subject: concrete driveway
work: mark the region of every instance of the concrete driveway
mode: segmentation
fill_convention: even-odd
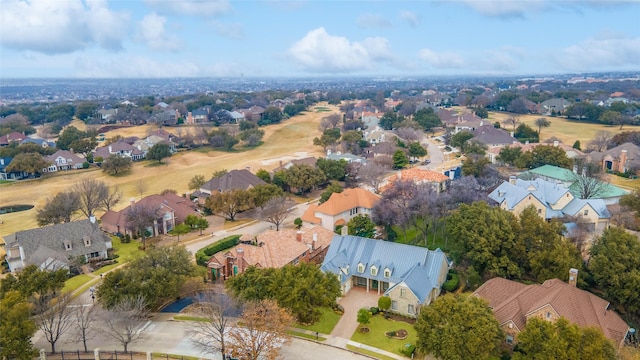
[[[341,299],[338,303],[343,307],[345,312],[336,325],[330,335],[334,338],[350,339],[354,332],[355,332],[359,325],[357,321],[357,313],[359,309],[364,307],[368,308],[373,307],[377,307],[378,299],[381,295],[377,295],[377,291],[372,291],[367,293],[365,289],[356,287],[351,289],[346,296]]]

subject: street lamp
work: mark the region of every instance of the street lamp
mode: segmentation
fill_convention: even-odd
[[[92,300],[92,304],[96,303],[95,302],[95,289],[93,286],[89,288],[89,289],[91,296]]]

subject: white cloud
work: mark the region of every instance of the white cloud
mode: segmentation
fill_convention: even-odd
[[[95,45],[111,50],[122,50],[121,42],[127,35],[129,24],[129,14],[110,10],[105,0],[86,0],[84,3],[80,0],[55,1],[43,0],[22,1],[16,0],[3,0],[0,18],[0,43],[5,47],[21,50],[30,50],[50,54],[68,53]]]
[[[465,66],[464,58],[460,55],[454,52],[450,52],[446,51],[442,52],[436,52],[427,48],[420,50],[418,55],[421,60],[427,63],[431,66],[435,68],[461,68]]]
[[[174,36],[167,33],[165,27],[168,18],[159,15],[155,13],[147,14],[139,23],[138,26],[137,38],[146,44],[151,50],[161,50],[174,51],[180,49],[180,41]]]
[[[361,42],[351,41],[345,37],[329,35],[324,28],[320,27],[307,33],[303,38],[292,45],[288,51],[291,58],[306,71],[322,73],[346,73],[372,69],[378,62],[387,62],[393,59],[387,39],[380,37],[368,38]]]
[[[417,13],[405,10],[401,10],[399,14],[400,19],[404,21],[410,25],[412,27],[416,27],[420,24],[421,20],[419,15]]]
[[[357,25],[362,28],[388,28],[392,27],[391,22],[381,15],[375,14],[366,13],[359,16],[356,20]]]
[[[242,24],[238,23],[223,23],[216,21],[210,22],[210,24],[218,35],[234,39],[243,39],[245,36],[244,28]]]
[[[601,36],[594,38],[587,39],[581,43],[567,47],[560,51],[554,54],[556,62],[565,69],[571,71],[586,71],[609,70],[619,69],[623,67],[630,68],[640,68],[640,37],[632,38],[628,38],[615,34],[602,34]]]
[[[462,0],[463,3],[482,14],[487,16],[502,17],[523,17],[528,13],[532,11],[537,11],[545,8],[549,5],[546,0],[529,0],[525,1],[523,0],[519,1],[515,0]]]
[[[182,15],[197,16],[213,16],[223,14],[232,9],[228,0],[145,0],[146,4],[152,7],[160,13],[167,14],[177,13]]]

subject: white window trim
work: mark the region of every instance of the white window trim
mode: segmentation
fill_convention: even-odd
[[[358,265],[358,269],[357,269],[359,273],[363,273],[365,269],[365,268],[364,264],[360,263]]]
[[[371,266],[370,271],[371,276],[377,276],[377,272],[378,272],[376,267],[375,266]]]
[[[386,278],[390,278],[391,274],[391,270],[389,269],[385,269],[384,272],[384,277]]]

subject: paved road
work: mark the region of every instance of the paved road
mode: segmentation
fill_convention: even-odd
[[[422,144],[426,143],[428,145],[428,149],[427,149],[430,161],[432,161],[427,165],[423,167],[426,169],[437,169],[440,165],[444,163],[444,155],[442,151],[439,147],[440,143],[436,142],[432,137],[427,137],[425,134]]]

